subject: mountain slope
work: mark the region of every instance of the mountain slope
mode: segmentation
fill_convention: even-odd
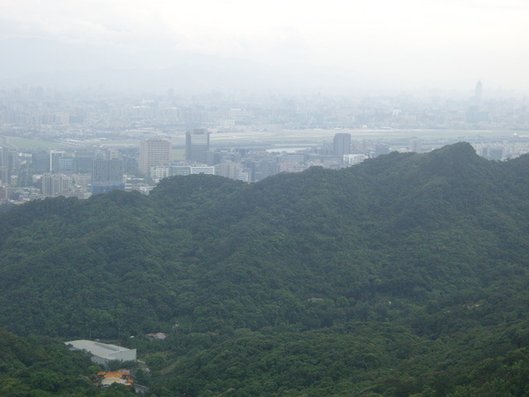
[[[163,180],[148,198],[134,193],[115,192],[83,201],[62,198],[35,202],[0,214],[0,324],[20,334],[35,333],[68,337],[115,338],[161,330],[174,334],[165,345],[142,346],[156,367],[160,385],[167,385],[167,395],[210,395],[234,388],[244,395],[301,395],[307,390],[316,395],[358,393],[406,395],[431,389],[439,395],[478,392],[479,374],[497,375],[499,384],[513,374],[515,362],[524,365],[529,341],[527,307],[529,300],[529,156],[498,164],[478,157],[469,144],[460,143],[425,154],[390,154],[338,172],[314,167],[301,174],[282,174],[251,185],[211,176],[177,177]],[[221,362],[238,350],[232,373]],[[436,383],[435,370],[450,378],[444,386]],[[305,380],[289,384],[280,371]],[[322,372],[335,357],[337,367],[326,375]],[[489,360],[496,360],[494,369],[479,367]],[[300,373],[295,362],[308,364]],[[267,377],[274,383],[259,389]],[[355,354],[343,346],[354,346]],[[327,356],[326,349],[337,352]]]

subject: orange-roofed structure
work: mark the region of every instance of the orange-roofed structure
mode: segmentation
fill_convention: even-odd
[[[117,371],[101,371],[97,374],[100,380],[100,385],[104,387],[109,386],[113,384],[120,384],[126,386],[133,386],[134,382],[133,378],[129,370],[122,369]]]

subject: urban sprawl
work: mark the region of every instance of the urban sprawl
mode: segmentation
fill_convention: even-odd
[[[217,92],[195,97],[179,97],[171,90],[159,95],[121,95],[51,92],[39,87],[0,90],[0,203],[21,203],[36,199],[59,196],[84,198],[114,190],[139,191],[146,194],[164,177],[209,174],[252,183],[281,172],[300,172],[313,166],[335,169],[351,166],[392,151],[407,152],[426,152],[444,145],[463,140],[470,142],[478,154],[492,160],[506,160],[529,152],[529,111],[526,99],[499,95],[491,99],[483,95],[483,85],[478,81],[472,93],[459,99],[434,93],[425,99],[407,96],[359,98],[325,97],[319,94],[306,97],[280,97],[227,96]]]

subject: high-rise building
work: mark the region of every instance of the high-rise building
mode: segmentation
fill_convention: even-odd
[[[60,173],[66,173],[66,174],[75,172],[75,158],[71,156],[63,156],[58,159],[58,169]]]
[[[141,142],[140,146],[139,167],[140,172],[145,176],[149,176],[151,167],[165,166],[169,166],[171,161],[171,144],[169,141],[158,139],[152,139]]]
[[[52,150],[49,154],[49,172],[51,173],[55,173],[60,171],[59,162],[61,158],[65,156],[65,152],[61,151],[56,151]]]
[[[489,115],[482,107],[483,85],[481,81],[477,81],[474,91],[474,94],[469,103],[469,106],[467,110],[466,117],[467,122],[472,123],[480,123],[485,122],[489,120]]]
[[[153,181],[157,183],[162,179],[170,176],[170,170],[171,168],[167,166],[152,166],[150,170],[150,175]]]
[[[198,163],[207,164],[208,162],[209,148],[210,139],[209,132],[205,129],[195,129],[186,132],[186,160],[189,162],[194,162]]]
[[[75,172],[80,173],[91,173],[93,169],[93,165],[95,153],[90,151],[76,151],[75,153],[74,162]]]
[[[41,181],[41,192],[46,196],[52,196],[67,195],[71,192],[72,186],[72,177],[62,174],[57,174],[47,173],[42,176]]]
[[[1,186],[0,184],[0,204],[7,202],[9,195],[9,188],[6,186]]]
[[[114,190],[124,190],[125,188],[123,169],[123,161],[119,158],[113,158],[108,153],[99,156],[94,160],[93,165],[91,188],[92,194],[99,194],[108,192]]]
[[[0,187],[1,185],[5,186],[8,186],[10,181],[10,158],[9,160],[10,154],[8,148],[4,147],[0,147]]]
[[[333,151],[334,155],[342,157],[347,154],[351,154],[351,135],[347,133],[338,133],[334,135],[333,144]]]
[[[43,152],[36,152],[32,154],[31,167],[32,171],[35,173],[42,173],[49,172],[50,169],[49,164],[50,162],[49,157],[49,153],[47,152],[41,151]]]
[[[251,182],[257,182],[275,174],[279,173],[279,167],[277,159],[261,159],[261,160],[249,163],[248,165],[250,172],[249,178]]]
[[[215,175],[217,175],[235,180],[238,179],[241,169],[240,164],[235,162],[229,161],[218,164],[216,165],[215,166]]]
[[[481,81],[478,81],[476,84],[474,92],[474,100],[476,104],[477,105],[479,105],[481,103],[483,92],[483,86]]]
[[[16,186],[21,187],[31,187],[33,184],[32,174],[31,169],[28,163],[24,163],[19,167],[17,175],[17,181]]]
[[[18,153],[16,150],[5,147],[0,146],[0,185],[8,186],[12,183],[11,179],[14,175],[16,179],[16,174],[18,171],[20,165],[20,161],[18,157]]]

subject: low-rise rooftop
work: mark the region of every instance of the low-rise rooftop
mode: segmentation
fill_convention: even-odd
[[[136,350],[123,347],[111,344],[107,344],[95,341],[87,340],[77,340],[65,342],[66,346],[71,346],[73,349],[86,351],[95,356],[104,360],[110,361],[114,360],[127,361],[136,359]]]

